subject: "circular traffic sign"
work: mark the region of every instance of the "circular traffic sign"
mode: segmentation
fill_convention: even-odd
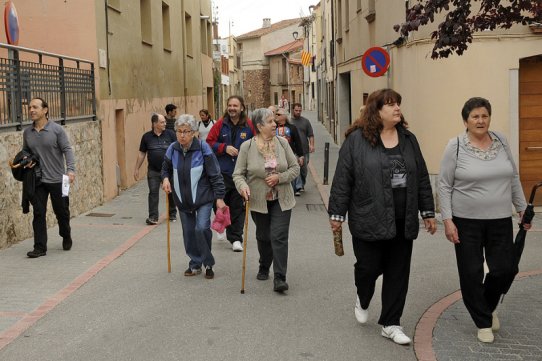
[[[8,0],[6,3],[4,13],[4,18],[5,30],[8,44],[13,45],[18,45],[19,39],[19,26],[17,12],[15,7],[12,1]]]
[[[390,58],[388,52],[384,49],[380,47],[372,47],[365,52],[362,57],[362,66],[363,70],[368,76],[375,77],[379,77],[386,73],[389,68],[390,62]]]

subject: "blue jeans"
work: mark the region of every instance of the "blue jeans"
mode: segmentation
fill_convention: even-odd
[[[149,190],[148,199],[148,205],[149,219],[154,220],[158,220],[159,216],[159,195],[161,183],[162,181],[160,172],[157,172],[151,169],[148,169],[147,178]],[[169,198],[169,218],[176,218],[176,212],[177,214],[172,192],[167,195]]]
[[[300,167],[300,174],[294,181],[294,191],[298,191],[303,188],[304,189],[308,172],[308,165],[309,161],[310,153],[306,153],[308,154],[304,154],[304,159],[303,166]]]
[[[183,231],[183,235],[185,250],[187,255],[190,259],[189,266],[192,269],[200,269],[202,265],[211,267],[216,263],[211,252],[212,232],[210,228],[210,223],[211,212],[213,205],[213,201],[201,206],[196,211],[188,213],[181,211],[179,212]]]

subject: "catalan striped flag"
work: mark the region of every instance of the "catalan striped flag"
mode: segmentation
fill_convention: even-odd
[[[303,66],[309,66],[311,63],[312,58],[312,54],[311,53],[306,51],[302,51],[301,56],[301,62]]]

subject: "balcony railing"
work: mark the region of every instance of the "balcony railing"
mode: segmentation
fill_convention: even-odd
[[[0,129],[11,128],[21,130],[23,125],[32,123],[28,115],[28,106],[31,99],[39,96],[49,103],[49,118],[64,125],[68,121],[86,119],[96,119],[96,104],[94,63],[87,60],[61,55],[0,43]]]

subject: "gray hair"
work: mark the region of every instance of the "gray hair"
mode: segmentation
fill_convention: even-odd
[[[176,130],[182,126],[189,126],[192,131],[196,131],[198,128],[198,123],[193,115],[189,114],[181,114],[177,119],[175,123],[174,128]]]
[[[253,110],[251,119],[254,125],[255,130],[256,134],[259,134],[260,132],[257,126],[259,125],[263,126],[265,121],[269,116],[273,116],[274,115],[273,111],[267,108],[258,108],[258,109]]]

